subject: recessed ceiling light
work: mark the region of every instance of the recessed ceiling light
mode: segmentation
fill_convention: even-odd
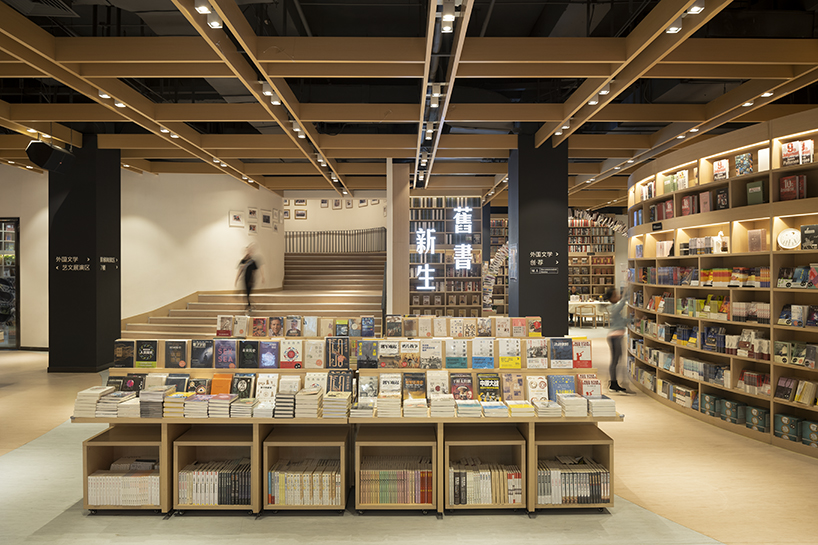
[[[588,184],[586,183],[591,183],[591,180],[586,180],[585,183]]]
[[[774,93],[771,91],[767,91],[769,92],[762,93],[760,96],[763,98],[767,98],[773,96]]]
[[[27,131],[29,133],[34,133],[38,132],[36,130],[32,128],[28,128]]]
[[[125,108],[126,106],[124,103],[118,100],[115,100],[114,105],[118,108]]]
[[[170,134],[171,138],[177,139],[180,137],[177,134],[173,133]]]
[[[160,132],[166,134],[170,132],[169,129],[168,129],[164,127],[160,127]]]
[[[221,162],[220,165],[220,167],[224,167],[223,168],[227,166],[227,164],[223,162]]]
[[[695,128],[690,129],[689,133],[695,133],[699,132],[699,130],[701,129],[693,127]]]
[[[124,169],[125,168],[129,168],[131,166],[128,164],[123,164]]]
[[[348,194],[347,190],[343,189],[345,190],[342,190],[342,192],[345,196],[346,195]]]
[[[219,159],[214,157],[213,160],[214,163],[219,163],[220,161]]]
[[[749,107],[753,105],[754,103],[754,101],[753,100],[749,100],[742,104],[742,107]]]
[[[33,169],[33,167],[29,165],[27,165],[26,168],[29,169]]]
[[[196,0],[195,5],[195,10],[200,14],[206,15],[211,13],[210,6],[208,0]]]
[[[620,170],[621,168],[620,166],[616,166],[615,165],[614,170]]]
[[[51,136],[47,134],[44,133],[40,135],[44,138],[51,138]]]
[[[207,23],[210,28],[215,29],[219,29],[223,28],[223,24],[221,19],[219,15],[215,13],[211,13],[207,15]]]
[[[666,33],[674,34],[680,32],[682,28],[682,17],[680,16],[666,29]]]
[[[248,179],[247,176],[242,176],[242,180],[246,180]]]
[[[632,159],[631,159],[627,160],[628,165],[629,164],[631,164],[635,161]]]
[[[8,161],[8,164],[15,164],[15,162],[13,161]]]
[[[106,99],[107,99],[111,98],[109,94],[103,90],[99,88],[98,93],[99,98]]]
[[[686,135],[682,134],[677,136],[677,139],[684,139]]]
[[[699,14],[703,12],[705,8],[705,0],[696,0],[692,6],[688,8],[687,13],[691,15],[695,15]]]

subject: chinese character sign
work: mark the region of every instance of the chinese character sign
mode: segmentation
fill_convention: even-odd
[[[418,254],[433,253],[435,252],[435,229],[421,229],[416,232],[416,251]]]
[[[472,248],[471,244],[457,244],[454,249],[454,256],[455,268],[456,270],[465,269],[471,269],[471,260]]]
[[[419,280],[423,281],[422,285],[417,286],[417,290],[434,290],[435,288],[430,283],[433,279],[433,271],[427,263],[423,265],[418,267],[418,273],[417,275]]]
[[[454,214],[455,227],[455,233],[472,233],[472,209],[467,207],[457,207],[454,209],[455,215]]]

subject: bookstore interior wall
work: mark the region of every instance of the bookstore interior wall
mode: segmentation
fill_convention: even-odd
[[[48,176],[24,171],[10,166],[0,166],[0,217],[19,217],[21,238],[20,257],[20,317],[21,347],[46,348],[48,344]]]
[[[814,141],[818,133],[818,109],[756,125],[699,143],[660,159],[632,174],[629,185],[629,280],[633,289],[628,303],[632,321],[629,334],[628,367],[633,383],[651,396],[692,416],[727,430],[811,456],[818,456],[818,368],[818,232],[818,164],[814,156]]]
[[[379,228],[387,226],[387,218],[384,209],[386,205],[386,191],[356,191],[353,198],[346,197],[339,200],[338,192],[330,191],[311,191],[307,192],[287,191],[283,195],[290,203],[282,208],[290,210],[290,219],[284,222],[285,231],[332,231]],[[306,211],[308,216],[304,219],[295,219],[296,210]],[[306,199],[306,206],[295,206],[296,199]],[[347,205],[349,200],[353,206]],[[373,199],[379,202],[374,204]]]
[[[148,312],[198,291],[233,290],[237,267],[247,245],[254,241],[259,247],[265,268],[266,283],[258,285],[256,289],[280,288],[283,284],[284,225],[279,222],[278,230],[262,228],[260,216],[255,222],[245,218],[245,227],[229,227],[228,215],[231,210],[244,211],[245,217],[249,208],[264,210],[282,209],[282,197],[264,188],[256,190],[225,176],[212,175],[208,176],[180,174],[140,175],[122,169],[122,318]],[[251,235],[248,227],[252,222],[258,226],[256,235]]]

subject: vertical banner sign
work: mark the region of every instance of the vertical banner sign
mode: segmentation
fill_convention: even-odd
[[[431,254],[435,254],[435,229],[419,229],[416,233],[416,253],[420,255]],[[419,280],[424,281],[422,285],[417,286],[417,290],[423,290],[434,291],[435,287],[431,283],[434,279],[434,270],[430,268],[428,262],[418,266],[417,277]]]

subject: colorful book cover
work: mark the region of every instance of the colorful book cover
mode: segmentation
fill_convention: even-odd
[[[812,224],[807,225],[802,225],[800,229],[801,231],[801,250],[818,250],[818,225]]]
[[[424,369],[442,369],[443,365],[443,341],[440,339],[422,339],[420,342],[420,367]]]
[[[591,341],[589,340],[572,340],[573,360],[573,368],[591,368],[592,364]]]
[[[135,343],[135,355],[134,368],[157,368],[159,356],[158,351],[158,340],[137,340]]]
[[[468,364],[467,339],[445,339],[446,360],[445,362],[446,368],[453,369],[466,369]]]
[[[423,372],[408,372],[403,374],[403,399],[426,399],[426,374]]]
[[[814,141],[811,139],[807,139],[800,141],[800,164],[808,164],[813,162],[814,148]]]
[[[378,367],[383,368],[399,368],[399,361],[400,357],[399,348],[399,341],[388,341],[380,340],[378,346]]]
[[[526,337],[527,333],[526,318],[516,317],[518,318],[511,318],[511,323],[512,337],[519,338]]]
[[[219,337],[228,337],[232,336],[233,332],[234,317],[231,315],[217,315],[217,330],[216,335]]]
[[[284,317],[280,316],[274,316],[269,318],[268,323],[268,333],[270,337],[279,337],[284,336],[284,326],[285,322]]]
[[[327,392],[352,392],[352,384],[353,380],[352,371],[348,370],[339,370],[329,370],[327,378]]]
[[[533,375],[526,376],[527,394],[527,399],[532,402],[537,401],[549,401],[548,391],[549,393],[547,377],[543,375],[537,376]]]
[[[747,195],[747,204],[750,205],[761,204],[765,202],[764,193],[763,182],[761,179],[756,181],[748,182],[746,187]]]
[[[494,338],[478,337],[472,340],[472,369],[494,369]]]
[[[264,369],[277,368],[278,366],[279,341],[260,341],[259,349],[260,351],[260,362],[259,367]]]
[[[800,165],[800,141],[790,141],[782,144],[782,157],[781,166],[783,167],[787,166]]]
[[[211,378],[192,378],[188,381],[187,392],[193,393],[197,395],[210,395],[211,391]]]
[[[463,336],[470,339],[476,337],[477,337],[477,318],[464,318],[463,320],[464,332]]]
[[[729,178],[729,159],[718,160],[713,162],[714,180],[721,180]]]
[[[349,318],[336,318],[334,326],[334,336],[349,336]]]
[[[500,381],[499,374],[495,373],[477,373],[478,391],[478,398],[481,402],[486,401],[500,401],[501,399]]]
[[[239,368],[251,368],[258,369],[260,364],[260,348],[259,341],[255,340],[241,340],[239,343]]]
[[[236,394],[240,400],[254,397],[254,392],[255,374],[237,374],[233,376],[231,387],[231,393]]]
[[[794,200],[798,198],[798,175],[783,177],[779,180],[779,200],[782,201]]]
[[[504,401],[520,401],[525,399],[525,383],[523,374],[519,373],[503,373],[500,375]]]
[[[728,188],[721,188],[716,190],[715,199],[715,210],[724,210],[729,208],[729,195]]]
[[[743,153],[735,156],[736,175],[739,176],[747,174],[753,173],[753,158],[752,153]]]
[[[267,318],[263,317],[252,317],[251,320],[252,325],[251,330],[251,336],[255,338],[266,338],[268,335],[268,331]]]
[[[217,339],[214,341],[215,363],[215,368],[220,369],[237,368],[237,352],[236,341],[231,339]]]
[[[556,400],[557,398],[556,394],[561,393],[575,393],[575,377],[572,375],[548,375],[547,379],[548,381],[548,391],[549,399]]]
[[[399,346],[400,354],[400,368],[420,368],[420,342],[416,340],[411,341],[401,341]]]
[[[303,351],[303,341],[300,339],[286,339],[286,338],[280,341],[280,351],[279,355],[280,359],[279,367],[283,369],[301,369],[303,365],[302,355]]]
[[[550,341],[551,348],[550,355],[551,368],[559,369],[560,368],[573,368],[573,354],[572,339],[560,338],[552,338]]]
[[[453,373],[450,375],[449,390],[455,399],[464,400],[469,400],[474,399],[473,378],[470,373]]]
[[[325,341],[317,339],[304,340],[304,348],[303,365],[305,369],[325,368]]]
[[[290,315],[286,317],[285,325],[285,336],[290,337],[299,337],[303,334],[301,333],[302,325],[302,317],[299,315]]]
[[[548,367],[548,339],[544,338],[526,339],[526,367],[530,369],[543,369]]]
[[[528,337],[542,337],[542,322],[541,317],[537,316],[529,316],[525,318],[527,326]]]
[[[114,367],[123,368],[134,368],[134,363],[135,341],[120,339],[114,342]]]
[[[520,338],[502,338],[498,340],[498,350],[499,368],[504,369],[521,369],[521,353]]]
[[[214,368],[214,341],[209,339],[195,339],[191,341],[191,354],[190,361],[191,363],[190,368],[206,369],[210,369]]]
[[[401,315],[387,315],[386,320],[386,337],[399,337],[403,336],[402,318]]]
[[[491,317],[477,317],[477,335],[480,337],[492,337]]]
[[[375,321],[374,317],[370,316],[361,316],[361,337],[367,338],[371,338],[375,336]]]
[[[361,337],[362,333],[361,318],[357,317],[349,318],[349,337]]]
[[[378,367],[378,342],[373,340],[361,341],[357,342],[357,369],[374,369]]]
[[[326,349],[326,368],[331,369],[349,369],[349,354],[350,346],[348,337],[328,337],[325,339]]]

